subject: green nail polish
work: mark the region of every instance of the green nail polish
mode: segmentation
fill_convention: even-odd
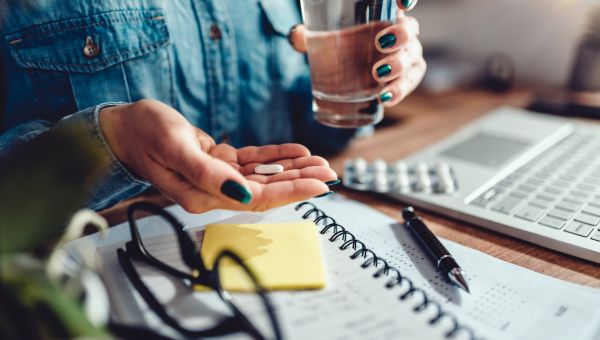
[[[381,78],[386,76],[390,74],[392,70],[391,66],[389,64],[386,64],[379,66],[376,70],[378,77]]]
[[[412,5],[413,1],[414,0],[402,0],[401,2],[403,6],[407,9]]]
[[[378,40],[380,47],[383,49],[389,48],[395,45],[396,41],[397,40],[395,35],[390,33],[389,33],[380,37]]]
[[[329,192],[326,192],[322,194],[316,196],[313,198],[320,198],[329,196],[333,194],[335,192],[331,191],[327,191]]]
[[[333,180],[324,182],[326,185],[331,186],[336,185],[342,182],[338,179]]]
[[[221,187],[221,192],[225,195],[231,198],[244,204],[248,204],[252,198],[252,194],[242,185],[232,180],[227,180]]]
[[[393,99],[393,94],[390,92],[388,91],[380,95],[380,98],[381,102],[387,102]]]

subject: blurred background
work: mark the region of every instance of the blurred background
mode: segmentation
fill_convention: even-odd
[[[445,91],[455,85],[480,79],[482,69],[491,67],[500,73],[514,71],[510,76],[514,78],[516,84],[524,84],[548,88],[562,89],[570,86],[582,42],[590,39],[590,33],[596,31],[595,47],[600,46],[600,7],[600,0],[505,0],[501,1],[483,0],[421,0],[412,14],[419,19],[421,26],[421,36],[430,68],[422,87],[433,92]],[[595,71],[595,78],[600,84],[600,47],[597,47],[598,55],[594,57],[597,69],[592,70],[592,62],[585,66],[588,74]]]

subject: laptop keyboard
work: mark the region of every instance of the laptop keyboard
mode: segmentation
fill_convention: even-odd
[[[600,152],[600,135],[579,130],[569,136],[502,179],[489,189],[468,204],[491,210],[501,214],[508,215],[534,223],[543,228],[552,228],[600,243]]]

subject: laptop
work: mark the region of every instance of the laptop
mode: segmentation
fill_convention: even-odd
[[[468,125],[450,137],[409,157],[406,161],[433,163],[441,161],[449,163],[459,186],[457,192],[451,195],[435,195],[419,193],[391,193],[387,195],[426,209],[525,240],[547,248],[599,263],[600,259],[600,125],[540,114],[512,107],[501,107]]]

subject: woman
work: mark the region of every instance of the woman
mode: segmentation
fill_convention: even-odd
[[[352,136],[352,131],[328,129],[315,123],[310,110],[310,83],[305,56],[293,51],[286,37],[291,28],[302,20],[295,0],[226,1],[208,0],[204,1],[116,0],[97,2],[78,0],[32,0],[15,3],[2,0],[0,10],[0,33],[5,38],[0,45],[1,90],[0,95],[0,157],[5,156],[16,144],[70,125],[84,123],[97,146],[112,158],[111,170],[90,195],[89,207],[102,209],[144,190],[151,184],[190,212],[200,212],[215,208],[261,210],[328,193],[328,185],[337,178],[324,159],[311,155],[307,148],[297,144],[279,144],[294,141],[321,151],[340,150]],[[398,0],[400,11],[398,24],[381,31],[371,46],[385,53],[386,57],[374,65],[373,77],[385,85],[382,95],[386,105],[394,105],[414,89],[425,71],[416,21],[402,13],[415,5],[409,0]],[[276,161],[285,165],[286,172],[269,177],[253,174],[256,164]],[[303,29],[297,28],[291,38],[298,50],[303,50]],[[392,65],[392,72],[380,78],[375,70],[384,63]],[[261,147],[241,146],[275,144]]]

